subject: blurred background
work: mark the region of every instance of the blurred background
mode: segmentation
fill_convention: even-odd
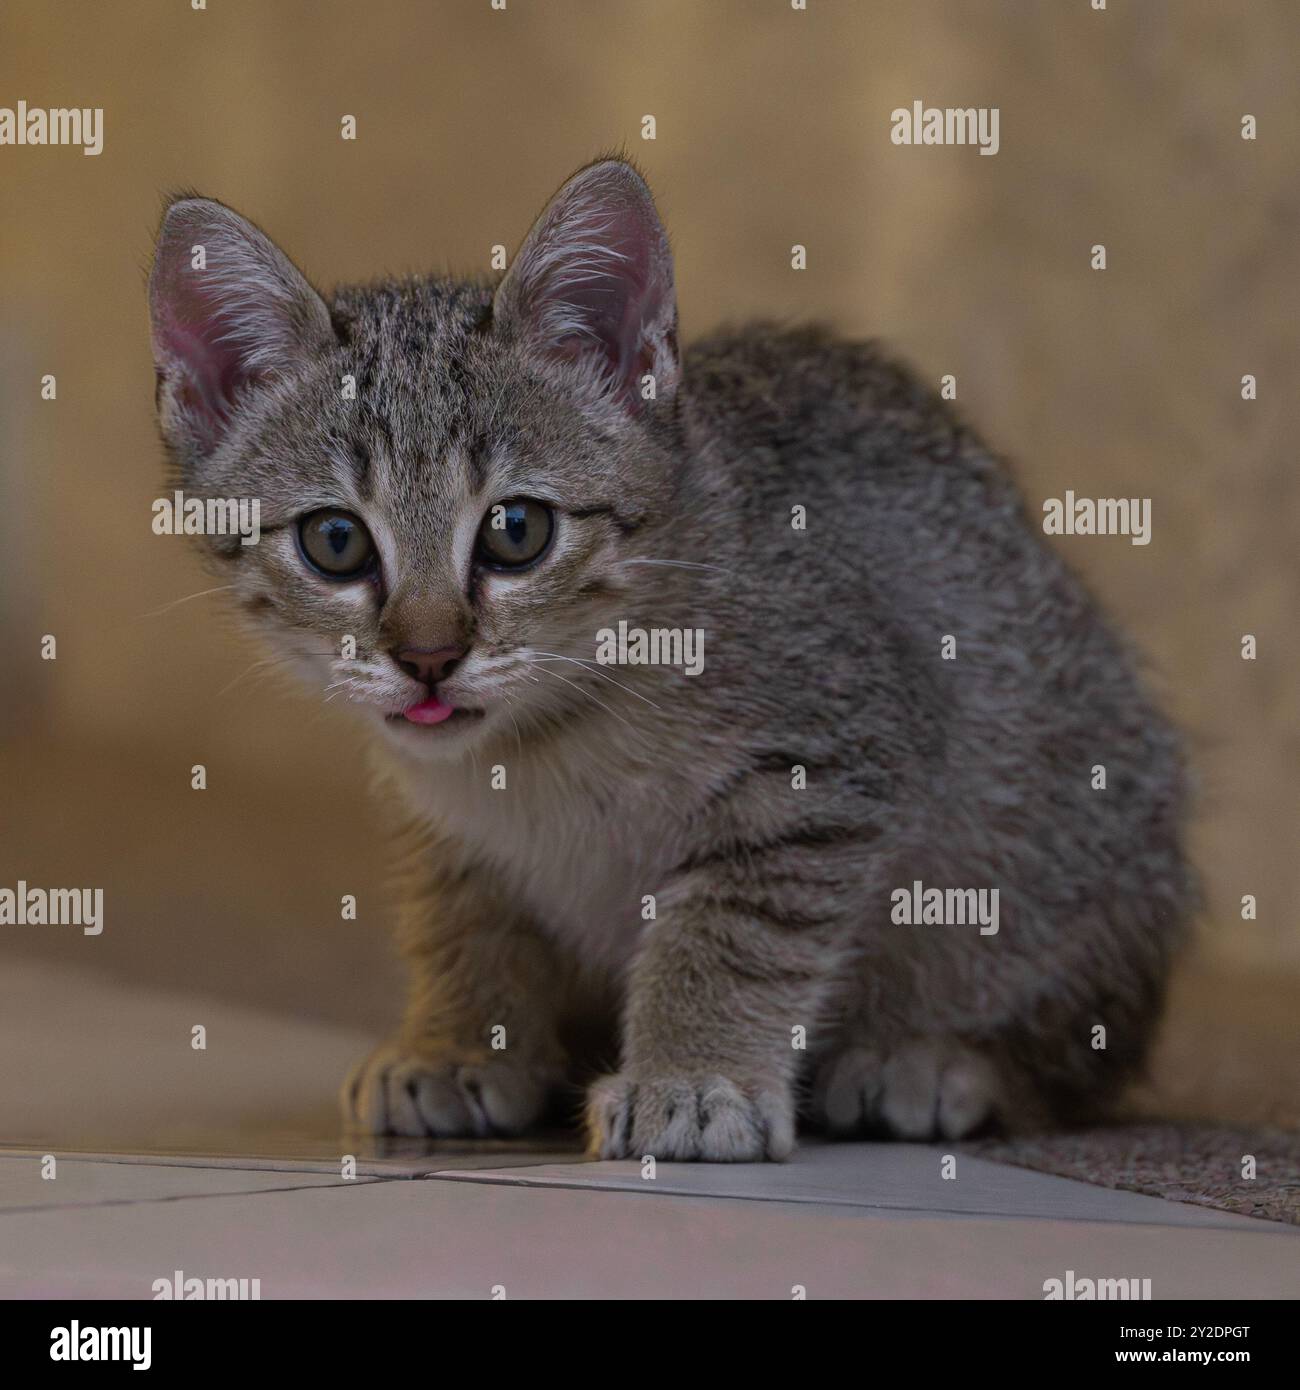
[[[0,13],[0,105],[104,107],[104,151],[0,146],[0,885],[103,886],[106,930],[0,927],[0,1138],[113,1136],[114,1088],[183,1085],[152,1066],[208,1012],[250,1010],[226,1103],[248,1110],[248,1079],[295,1036],[305,1101],[329,1108],[340,1057],[396,1019],[401,981],[388,942],[387,829],[342,716],[248,669],[262,655],[226,625],[211,586],[182,539],[152,535],[150,502],[163,493],[144,282],[163,191],[185,187],[222,199],[254,218],[323,286],[389,272],[486,269],[495,243],[514,249],[548,194],[578,165],[623,144],[646,170],[674,241],[684,337],[751,315],[828,319],[846,334],[884,337],[930,381],[956,375],[959,408],[1014,465],[1032,506],[1065,493],[1152,498],[1153,542],[1068,538],[1058,542],[1146,653],[1162,699],[1188,732],[1202,791],[1193,847],[1208,889],[1197,952],[1182,969],[1146,1104],[1164,1113],[1300,1121],[1300,872],[1296,848],[1300,684],[1296,353],[1299,8],[1288,0],[1114,0],[1100,13],[1086,0],[807,0],[544,0],[333,3],[159,0],[90,6],[7,0]],[[890,111],[913,103],[1000,108],[1001,152],[890,144]],[[358,921],[340,921],[341,894],[357,895]],[[1089,269],[1092,244],[1107,245],[1108,269]],[[1244,633],[1258,637],[1259,660],[1240,659]],[[208,790],[190,790],[193,764],[207,766]],[[1257,376],[1259,399],[1241,400],[1244,373]],[[807,246],[807,270],[790,269],[793,244]],[[1242,895],[1257,896],[1258,919],[1242,920]],[[1241,140],[1243,115],[1257,118],[1258,140]],[[356,116],[357,140],[339,138],[343,116]],[[57,399],[40,399],[44,374],[57,377]]]

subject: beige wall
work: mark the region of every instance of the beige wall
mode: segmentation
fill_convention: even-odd
[[[805,14],[778,0],[511,0],[504,15],[482,0],[419,4],[214,1],[62,6],[9,0],[0,14],[0,102],[105,107],[105,152],[0,147],[0,343],[5,667],[9,770],[0,822],[0,882],[39,869],[69,884],[100,870],[116,894],[118,931],[95,945],[99,963],[333,1013],[381,1012],[388,984],[377,943],[335,923],[337,894],[361,883],[379,931],[381,839],[340,720],[251,678],[221,693],[259,654],[226,633],[215,597],[140,616],[209,585],[180,541],[151,535],[149,503],[160,491],[143,280],[162,189],[193,186],[253,215],[322,283],[419,268],[485,269],[494,242],[514,246],[544,198],[573,167],[624,141],[648,171],[675,241],[684,332],[755,314],[829,318],[849,333],[887,337],[931,379],[954,372],[962,408],[1014,462],[1029,495],[1147,495],[1153,499],[1154,543],[1071,539],[1063,545],[1150,655],[1169,704],[1190,730],[1206,794],[1195,845],[1211,891],[1206,936],[1213,960],[1300,967],[1295,839],[1300,647],[1296,642],[1297,133],[1294,104],[1300,9],[1288,1],[1115,0],[1100,14],[1083,1],[810,0]],[[888,113],[913,102],[1000,107],[1001,153],[894,147]],[[206,802],[187,788],[192,762],[211,770]],[[1258,375],[1261,399],[1245,405],[1236,385],[1244,371]],[[1237,920],[1243,892],[1260,895],[1260,922]],[[58,635],[58,662],[36,662],[43,632]],[[1258,634],[1260,661],[1238,659],[1241,633]],[[57,374],[58,401],[38,400],[38,378]],[[1088,269],[1092,243],[1107,244],[1110,269]],[[1259,118],[1258,142],[1238,138],[1243,112]],[[809,247],[807,272],[788,268],[792,243]],[[343,113],[358,117],[358,141],[338,138]],[[639,139],[643,114],[657,116],[657,141]],[[67,950],[27,938],[3,950]]]

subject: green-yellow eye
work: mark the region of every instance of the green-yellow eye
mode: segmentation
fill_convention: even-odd
[[[491,506],[480,527],[478,546],[481,562],[496,569],[519,569],[534,563],[546,550],[553,534],[554,520],[552,510],[542,503],[527,499],[514,499]]]
[[[371,536],[362,522],[350,513],[335,509],[321,509],[303,516],[298,523],[299,549],[308,564],[319,573],[329,578],[341,580],[358,578],[373,566],[376,554]]]

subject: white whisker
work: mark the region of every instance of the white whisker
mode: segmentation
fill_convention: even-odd
[[[557,659],[567,661],[605,679],[656,709],[660,708],[654,701],[616,679],[597,665],[589,661],[548,652],[538,651],[539,657],[549,660]]]
[[[693,562],[686,562],[662,559],[644,559],[634,558],[621,561],[627,565],[643,565],[705,570],[726,574],[732,572],[724,568],[709,564]]]
[[[237,587],[234,583],[221,586],[219,586],[187,595],[170,602],[157,609],[138,615],[137,620],[160,615],[169,611],[180,605],[201,597],[230,590]]]
[[[281,659],[277,656],[271,656],[253,662],[217,692],[216,698],[219,699],[228,693],[241,683],[244,679],[254,671],[263,670],[279,665]]]
[[[521,731],[513,712],[513,702],[508,695],[503,692],[502,693],[509,707],[508,713],[516,732],[517,748],[521,758],[523,753]]]
[[[600,707],[629,726],[634,728],[629,721],[598,699],[589,691],[564,677],[558,673],[550,671],[548,666],[542,666],[543,671],[561,681],[572,688],[585,695]]]

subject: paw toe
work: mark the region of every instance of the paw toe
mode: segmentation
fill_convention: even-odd
[[[633,1079],[625,1076],[605,1077],[592,1086],[587,1111],[592,1152],[603,1159],[652,1156],[662,1160],[738,1162],[787,1157],[794,1144],[792,1108],[778,1092],[757,1088],[748,1091],[725,1077]]]
[[[397,1044],[384,1045],[355,1068],[344,1085],[341,1099],[345,1126],[367,1133],[414,1137],[481,1137],[519,1133],[535,1120],[543,1108],[550,1087],[546,1079],[526,1069],[503,1062],[470,1062],[448,1055],[414,1053]]]
[[[967,1136],[993,1117],[998,1107],[999,1091],[997,1071],[985,1057],[962,1044],[931,1040],[921,1040],[901,1046],[884,1056],[870,1048],[858,1045],[848,1047],[823,1065],[814,1090],[813,1113],[827,1131],[834,1136],[880,1133],[905,1140],[920,1141],[941,1137],[953,1140]]]

